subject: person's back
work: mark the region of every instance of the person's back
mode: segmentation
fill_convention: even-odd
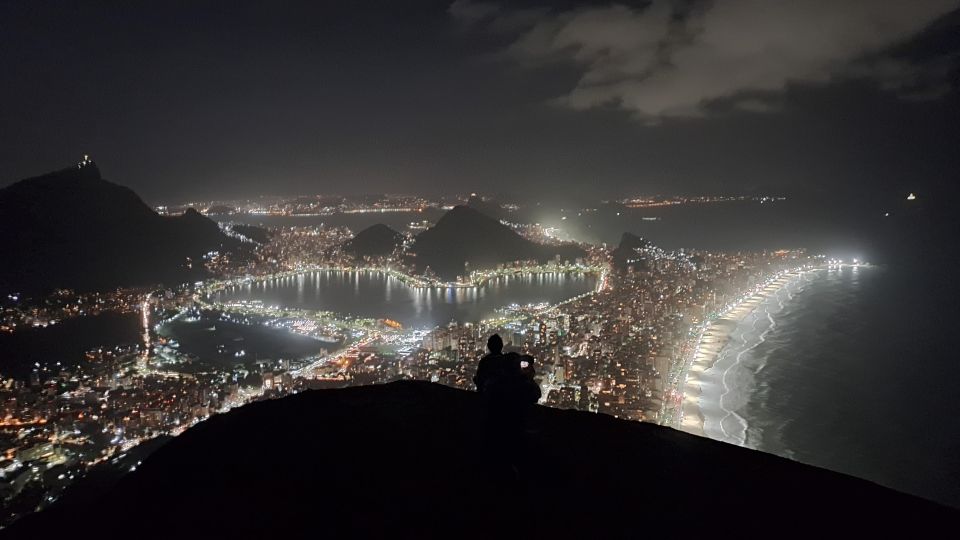
[[[509,375],[510,369],[506,359],[502,353],[503,343],[499,335],[495,334],[488,339],[487,346],[490,352],[479,361],[476,374],[473,379],[478,392],[484,393],[490,383],[500,380]]]
[[[488,342],[490,353],[480,360],[474,381],[484,402],[484,432],[491,458],[490,464],[495,472],[498,465],[507,469],[512,468],[516,475],[526,460],[527,451],[524,433],[527,409],[540,398],[540,387],[533,378],[532,358],[514,353],[502,354],[502,340],[495,334]],[[530,369],[525,371],[520,365],[525,359]]]
[[[484,397],[489,406],[515,408],[535,403],[540,397],[540,389],[534,378],[533,358],[528,355],[520,355],[514,352],[502,354],[503,343],[499,335],[495,334],[488,339],[488,348],[490,352],[479,361],[476,374],[473,379],[477,389]]]
[[[482,393],[488,406],[505,411],[510,411],[516,408],[520,403],[521,389],[524,377],[520,368],[520,356],[514,352],[491,356],[485,367],[485,376],[481,378],[483,385]]]

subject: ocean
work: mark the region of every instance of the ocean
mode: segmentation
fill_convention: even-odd
[[[706,391],[700,407],[705,417],[704,431],[710,437],[871,480],[890,487],[960,508],[960,409],[955,398],[960,376],[960,361],[950,345],[953,320],[944,317],[950,304],[916,268],[878,267],[821,270],[806,273],[769,297],[738,323],[712,369],[703,375],[714,385]]]

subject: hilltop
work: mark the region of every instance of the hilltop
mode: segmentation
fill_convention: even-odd
[[[835,536],[850,530],[860,536],[908,529],[915,536],[954,524],[959,512],[855,478],[651,424],[624,421],[603,415],[538,407],[532,411],[528,436],[534,464],[519,485],[498,484],[484,467],[486,457],[480,431],[480,399],[477,394],[425,382],[405,381],[385,385],[305,392],[294,396],[248,405],[198,424],[157,451],[101,498],[91,496],[26,517],[6,531],[16,538],[64,537],[82,530],[98,537],[196,538],[347,537],[457,538],[461,537],[620,538],[665,534],[685,536],[726,533],[749,537],[807,533]]]
[[[498,220],[507,218],[509,213],[495,200],[491,199],[485,199],[476,195],[471,195],[467,201],[466,206],[470,207],[487,216],[494,218]]]
[[[464,274],[464,265],[468,262],[472,270],[492,268],[498,264],[522,260],[535,260],[545,262],[559,255],[562,260],[573,260],[586,254],[582,249],[574,245],[548,245],[535,243],[524,238],[494,218],[488,216],[469,206],[456,206],[441,217],[435,226],[417,235],[409,251],[414,255],[413,261],[418,269],[422,271],[428,266],[441,277],[448,279]]]
[[[641,237],[628,232],[624,232],[616,249],[615,248],[611,254],[614,266],[621,270],[625,270],[628,266],[641,267],[646,266],[646,262],[638,251],[653,246],[650,242]]]
[[[375,224],[359,232],[350,240],[343,244],[344,251],[359,259],[366,257],[380,257],[390,255],[403,241],[403,235],[384,224]]]
[[[56,288],[70,288],[78,290],[99,290],[164,282],[177,283],[202,277],[204,273],[202,256],[208,252],[229,248],[238,242],[223,234],[216,223],[190,208],[182,216],[168,217],[157,214],[131,190],[103,179],[96,164],[86,160],[81,165],[20,181],[0,190],[0,228],[4,231],[3,250],[6,255],[0,269],[0,293],[19,292],[30,294],[42,294]]]

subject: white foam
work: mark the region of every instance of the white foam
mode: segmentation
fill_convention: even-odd
[[[754,375],[764,369],[770,359],[766,357],[754,357],[749,354],[766,341],[768,336],[777,326],[775,315],[784,309],[786,305],[810,278],[802,274],[797,279],[789,281],[776,291],[759,302],[750,313],[740,321],[730,335],[730,340],[719,353],[715,363],[701,374],[701,392],[698,403],[704,419],[703,432],[711,438],[742,446],[747,446],[748,422],[737,411],[747,404],[753,390]],[[747,364],[757,362],[755,367]]]

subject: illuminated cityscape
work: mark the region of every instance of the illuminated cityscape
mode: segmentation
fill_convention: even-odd
[[[713,535],[747,525],[759,535],[780,535],[795,520],[833,532],[892,534],[887,521],[910,525],[915,536],[955,518],[960,505],[960,422],[952,398],[960,372],[955,342],[960,224],[960,0],[768,1],[749,0],[301,2],[65,2],[0,1],[0,305],[0,535],[40,538],[65,536],[202,537],[630,537],[645,534]]]
[[[228,253],[211,255],[204,263],[215,278],[174,288],[122,289],[107,293],[78,294],[61,289],[35,303],[9,297],[3,313],[3,332],[12,333],[110,313],[138,318],[143,339],[133,343],[102,343],[74,365],[35,365],[26,379],[8,377],[2,385],[7,521],[31,505],[52,503],[72,482],[100,463],[115,461],[137,445],[156,437],[175,435],[207,417],[256,400],[274,398],[308,389],[384,383],[405,378],[431,381],[472,390],[472,378],[489,334],[500,333],[509,349],[529,353],[537,359],[537,380],[543,390],[542,404],[606,414],[631,420],[680,425],[683,376],[704,325],[780,276],[829,263],[801,252],[715,253],[699,250],[664,251],[646,242],[624,254],[601,246],[588,246],[587,260],[501,264],[448,282],[416,273],[402,258],[414,232],[390,255],[357,260],[341,248],[354,236],[347,227],[318,225],[268,227],[269,241],[256,246],[255,257],[233,263]],[[482,320],[456,320],[433,327],[410,328],[387,318],[358,318],[346,314],[265,303],[261,300],[224,300],[221,292],[303,279],[304,275],[324,272],[384,276],[406,287],[428,291],[483,290],[492,281],[534,275],[589,275],[595,284],[591,290],[560,302],[501,306],[493,316]],[[248,361],[246,349],[218,345],[218,354],[232,357],[229,362],[214,362],[187,351],[165,330],[172,325],[194,323],[211,326],[234,324],[308,337],[324,346],[312,354]],[[544,243],[556,242],[554,229],[510,225],[526,237]],[[227,217],[223,230],[237,234]]]

